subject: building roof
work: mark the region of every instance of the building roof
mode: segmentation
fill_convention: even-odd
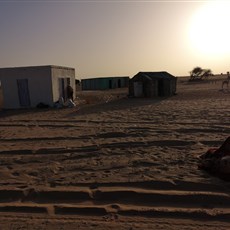
[[[20,69],[36,69],[47,68],[51,68],[66,69],[70,69],[74,70],[74,68],[70,67],[61,66],[55,65],[42,65],[38,66],[28,66],[12,67],[6,67],[0,68],[0,70],[8,70],[8,69],[10,70],[17,69],[15,70]]]

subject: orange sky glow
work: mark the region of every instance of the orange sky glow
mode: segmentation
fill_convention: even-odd
[[[76,78],[81,79],[85,78],[109,76],[132,76],[141,71],[167,71],[176,76],[187,76],[192,69],[197,66],[211,69],[214,74],[225,73],[230,70],[230,31],[228,27],[230,23],[230,1],[224,1],[108,1],[35,1],[8,1],[0,1],[0,20],[1,36],[0,49],[1,53],[0,60],[0,68],[5,67],[43,65],[57,65],[74,67],[76,71]]]

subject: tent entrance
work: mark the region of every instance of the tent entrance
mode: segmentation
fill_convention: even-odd
[[[159,79],[158,82],[158,96],[164,96],[164,80],[163,79]]]
[[[31,103],[30,102],[30,97],[28,83],[28,79],[17,79],[17,81],[18,93],[20,106],[25,107],[30,107]]]
[[[134,82],[134,96],[137,97],[142,97],[143,95],[143,84],[140,80],[140,82]]]

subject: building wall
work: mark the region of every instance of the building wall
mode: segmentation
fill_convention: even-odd
[[[102,78],[98,78],[84,79],[82,81],[81,80],[82,90],[102,90],[119,88],[128,87],[129,77],[106,77]]]
[[[176,76],[171,85],[171,95],[175,95],[177,90],[177,78]]]
[[[110,82],[109,84],[110,79],[108,78],[96,78],[94,79],[83,79],[82,82],[82,90],[102,90],[109,89],[110,87]]]
[[[27,79],[28,83],[29,94],[30,102],[30,107],[36,107],[37,104],[41,102],[49,104],[53,103],[52,102],[52,98],[50,68],[47,66],[43,67],[24,67],[8,68],[4,68],[0,69],[0,80],[2,85],[3,101],[3,108],[11,109],[14,108],[22,108],[22,106],[20,105],[17,80]]]
[[[59,78],[70,78],[70,83],[74,90],[74,96],[75,94],[75,69],[71,68],[56,66],[36,66],[34,67],[26,67],[4,68],[0,68],[0,78],[2,90],[3,98],[3,108],[10,109],[19,108],[36,107],[40,103],[48,104],[49,106],[53,106],[54,102],[58,101],[60,91]],[[26,81],[28,84],[28,88],[30,103],[31,105],[21,106],[19,96],[19,88],[18,81]]]
[[[158,96],[158,82],[157,80],[153,80],[151,81],[145,82],[144,89],[145,87],[144,92],[145,90],[144,96],[147,97],[153,97]]]
[[[164,95],[162,96],[171,96],[175,94],[176,92],[176,86],[177,78],[173,79],[165,79],[164,82]]]
[[[54,102],[58,101],[61,95],[61,91],[62,91],[60,83],[60,79],[65,79],[69,78],[70,80],[70,86],[73,88],[74,92],[73,94],[75,99],[76,92],[75,81],[75,69],[73,68],[64,67],[56,66],[52,66],[51,70],[52,74],[52,85],[53,99],[52,97],[53,102]]]

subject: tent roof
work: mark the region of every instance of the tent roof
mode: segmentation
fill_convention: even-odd
[[[173,79],[176,78],[176,77],[172,75],[165,71],[160,71],[162,72],[140,72],[138,73],[133,77],[137,76],[141,76],[147,78],[148,80],[152,80],[157,78],[158,79],[162,78],[167,79],[165,78],[169,79]]]

